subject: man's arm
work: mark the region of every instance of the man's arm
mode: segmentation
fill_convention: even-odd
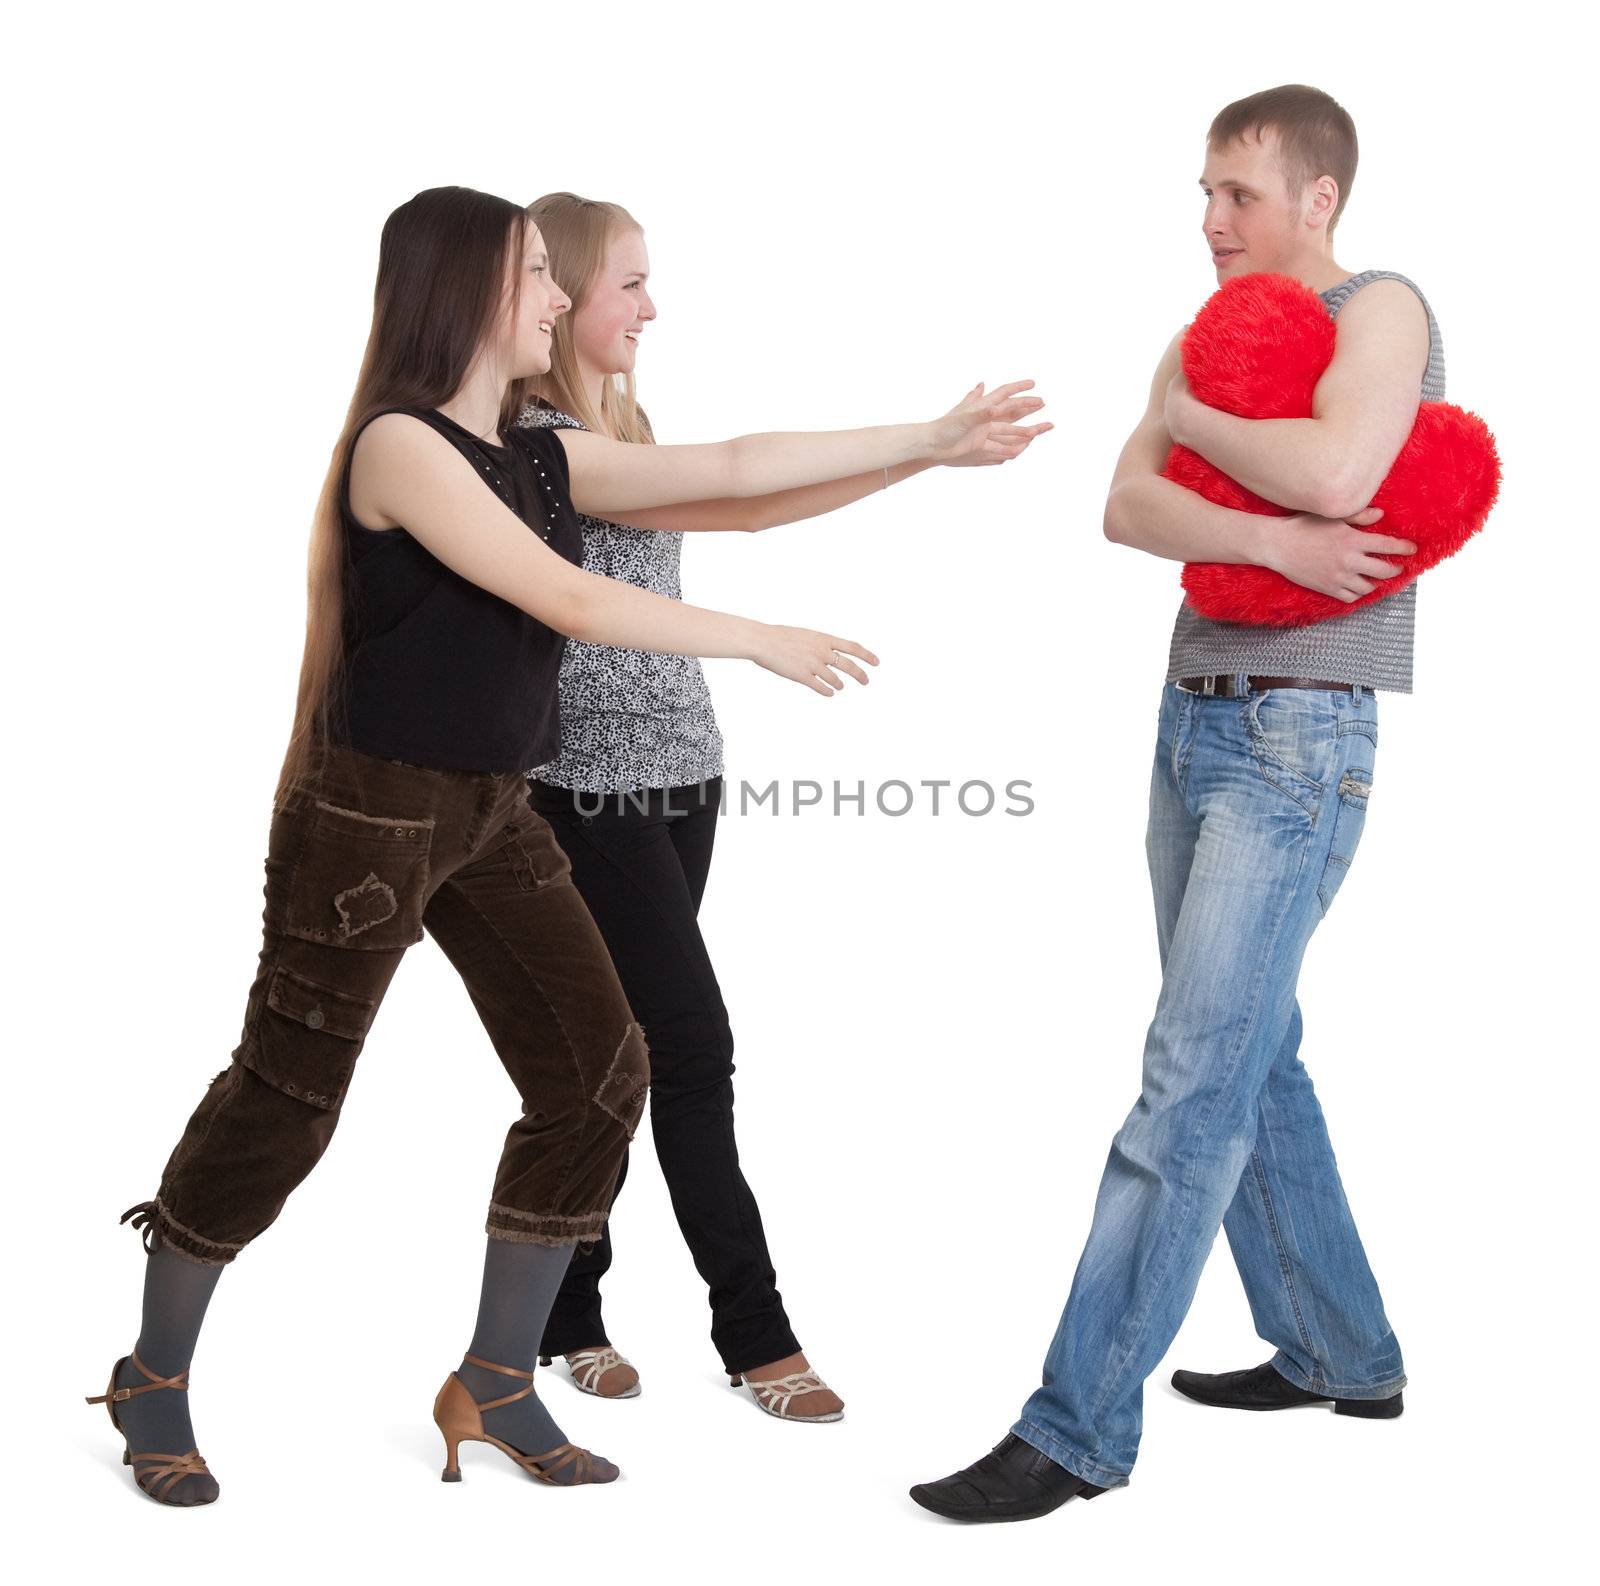
[[[1107,539],[1171,560],[1263,564],[1266,551],[1264,531],[1271,519],[1222,507],[1160,475],[1173,443],[1163,414],[1168,386],[1179,371],[1180,333],[1169,346],[1154,376],[1145,413],[1119,455],[1106,503],[1103,526]]]
[[[1170,435],[1257,494],[1288,509],[1344,519],[1365,509],[1390,469],[1414,423],[1429,350],[1427,313],[1415,292],[1402,282],[1382,279],[1363,289],[1340,313],[1334,356],[1315,388],[1312,418],[1249,421],[1207,406],[1196,399],[1181,376],[1173,382],[1164,407]]]
[[[1350,521],[1304,513],[1278,518],[1224,508],[1160,475],[1173,441],[1164,415],[1168,388],[1180,369],[1180,336],[1172,341],[1154,377],[1145,414],[1121,451],[1107,499],[1103,526],[1107,539],[1171,560],[1259,565],[1269,568],[1299,584],[1349,602],[1371,591],[1376,580],[1394,575],[1395,566],[1380,559],[1380,554],[1408,555],[1417,547],[1410,541],[1362,531],[1383,516],[1376,509],[1355,513]],[[1254,428],[1276,421],[1254,421]]]

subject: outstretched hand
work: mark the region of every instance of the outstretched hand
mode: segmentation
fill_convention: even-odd
[[[1045,406],[1042,398],[1020,394],[1032,390],[1033,380],[1023,380],[1003,386],[988,394],[981,382],[933,425],[935,444],[932,461],[949,466],[978,466],[1002,463],[1019,456],[1036,437],[1054,428],[1050,422],[1029,426],[1017,422]]]
[[[826,697],[843,688],[840,672],[846,673],[864,686],[870,681],[850,657],[855,657],[875,667],[879,659],[870,651],[853,641],[815,631],[776,625],[763,625],[758,646],[751,658],[764,668],[810,688]]]

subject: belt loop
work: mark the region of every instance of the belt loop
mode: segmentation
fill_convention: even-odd
[[[1358,708],[1361,704],[1364,696],[1363,686],[1359,683],[1352,684],[1352,698],[1354,703]]]
[[[1251,691],[1248,673],[1241,671],[1235,675],[1234,692],[1236,697],[1243,698],[1248,696]]]
[[[1201,694],[1207,697],[1215,695],[1216,681],[1215,674],[1207,674],[1201,678]]]

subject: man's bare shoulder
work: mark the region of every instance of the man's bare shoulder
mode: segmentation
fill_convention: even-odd
[[[1412,333],[1426,336],[1428,331],[1428,313],[1418,289],[1408,282],[1390,277],[1384,277],[1371,282],[1356,292],[1341,308],[1338,318],[1342,338],[1345,328],[1388,335]]]

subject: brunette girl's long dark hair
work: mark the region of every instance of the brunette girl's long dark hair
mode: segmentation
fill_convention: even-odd
[[[474,362],[516,310],[527,221],[523,208],[506,200],[460,186],[422,191],[387,217],[381,236],[372,325],[353,396],[319,496],[310,537],[306,636],[293,727],[277,789],[280,800],[307,779],[314,766],[314,745],[339,708],[343,678],[348,558],[341,515],[341,496],[355,436],[373,414],[396,407],[437,408],[457,393]],[[523,381],[509,386],[500,421],[508,424],[524,403]]]

